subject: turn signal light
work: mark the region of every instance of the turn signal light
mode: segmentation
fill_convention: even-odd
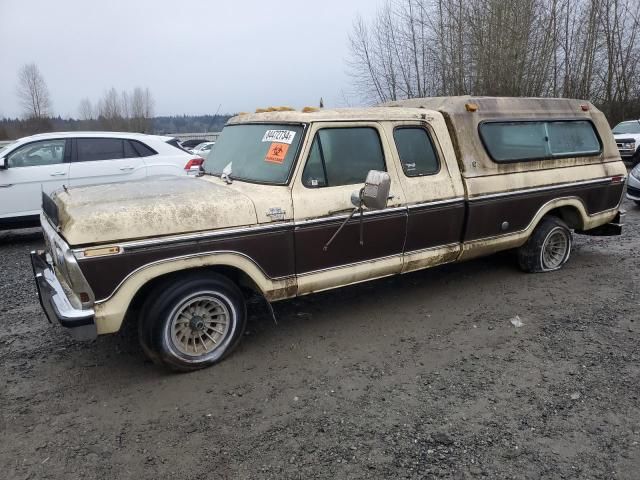
[[[204,161],[204,159],[197,157],[199,158],[194,158],[189,160],[185,166],[184,169],[188,171],[189,170],[193,167],[201,167]]]
[[[612,176],[611,181],[613,183],[621,183],[623,182],[625,177],[622,175]]]
[[[94,257],[98,256],[111,255],[120,253],[120,246],[111,246],[109,247],[102,247],[85,249],[83,252],[84,257]]]

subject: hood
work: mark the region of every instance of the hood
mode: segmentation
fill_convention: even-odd
[[[56,191],[50,200],[45,198],[43,202],[44,211],[51,220],[56,223],[61,234],[69,244],[73,246],[121,241],[256,224],[255,206],[249,197],[232,189],[196,178],[188,177],[168,177],[159,179],[71,188]]]
[[[635,140],[637,144],[638,143],[640,142],[640,133],[636,134],[614,134],[614,137],[616,141],[625,140]]]

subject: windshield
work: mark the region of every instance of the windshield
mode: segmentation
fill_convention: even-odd
[[[620,123],[614,127],[613,132],[615,134],[640,134],[640,121],[629,121]]]
[[[299,125],[255,124],[227,125],[217,140],[204,164],[205,173],[216,175],[221,175],[225,167],[229,166],[231,179],[245,180],[250,182],[274,184],[286,184],[302,137],[303,127]]]

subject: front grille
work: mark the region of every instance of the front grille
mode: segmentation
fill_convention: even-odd
[[[632,196],[636,197],[640,197],[640,190],[639,188],[635,188],[631,186],[627,186],[627,193]]]

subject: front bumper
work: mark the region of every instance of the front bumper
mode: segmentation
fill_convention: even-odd
[[[64,327],[69,329],[72,336],[80,340],[89,340],[97,337],[97,331],[94,319],[94,309],[76,309],[69,300],[47,259],[45,251],[31,251],[31,261],[40,303],[48,319],[52,323],[54,319]]]

